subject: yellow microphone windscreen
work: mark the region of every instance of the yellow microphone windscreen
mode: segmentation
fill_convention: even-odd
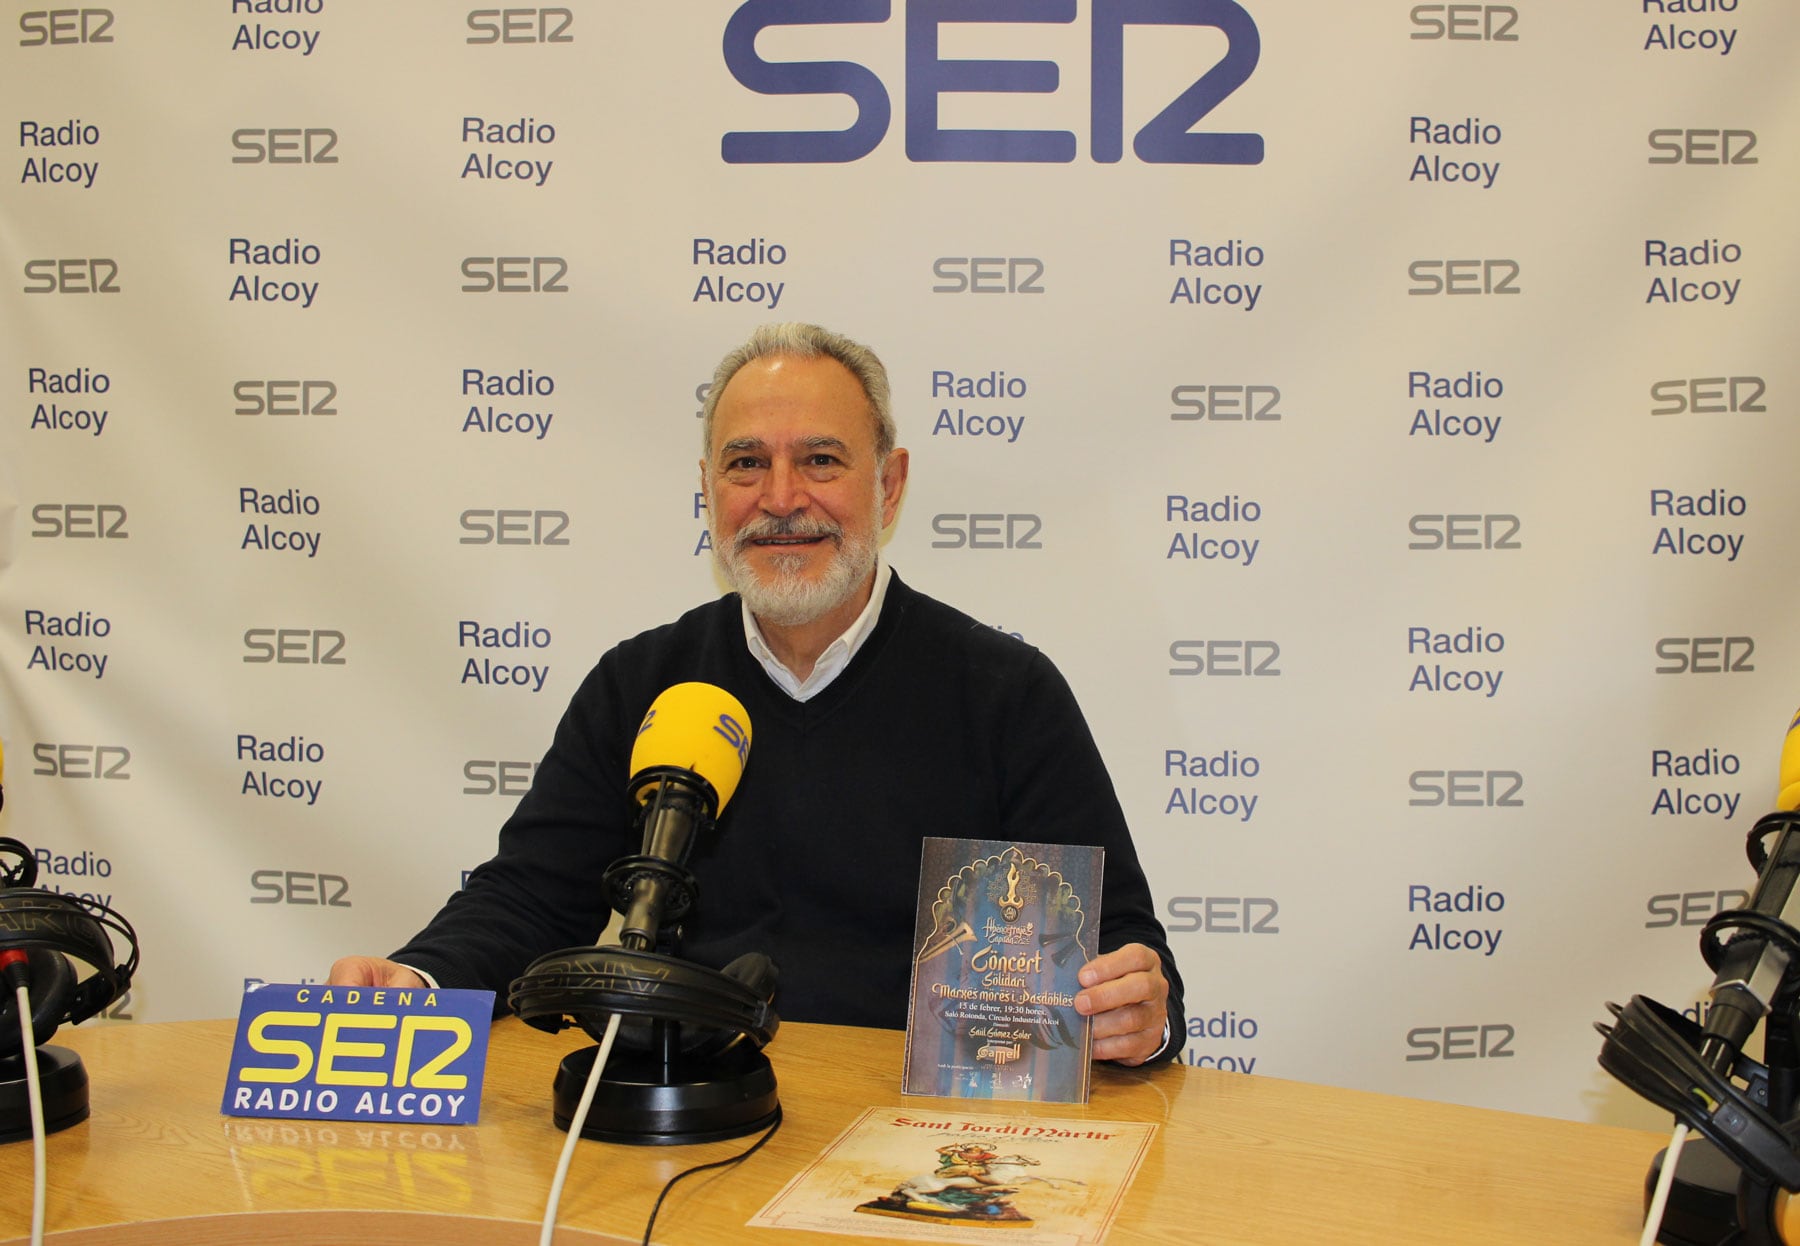
[[[648,768],[670,766],[693,771],[708,781],[717,793],[721,813],[739,784],[752,740],[748,715],[739,701],[720,687],[702,682],[687,682],[670,687],[657,696],[641,723],[630,758],[630,773],[634,778]],[[639,792],[640,799],[648,799],[653,784]]]
[[[1778,793],[1775,807],[1779,811],[1790,811],[1800,807],[1800,713],[1797,713],[1787,733],[1782,750],[1778,772]]]

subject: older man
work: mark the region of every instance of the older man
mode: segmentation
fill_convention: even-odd
[[[694,850],[701,900],[684,922],[682,955],[716,967],[747,951],[766,951],[780,967],[779,1011],[789,1020],[897,1027],[905,1025],[921,838],[929,836],[1101,845],[1106,851],[1099,954],[1083,968],[1076,1008],[1094,1017],[1094,1057],[1138,1065],[1179,1047],[1180,983],[1120,809],[1093,741],[1067,684],[1042,653],[906,586],[879,557],[880,538],[902,500],[910,461],[896,444],[886,370],[868,349],[815,325],[767,325],[720,363],[706,404],[700,472],[718,568],[735,593],[625,642],[605,655],[576,692],[530,790],[500,832],[499,850],[421,933],[389,960],[350,956],[333,965],[332,982],[397,985],[505,987],[540,953],[593,940],[609,919],[597,881],[610,862],[636,850],[624,789],[631,744],[645,709],[663,688],[692,679],[720,685],[745,704],[755,733],[754,757],[715,834]]]

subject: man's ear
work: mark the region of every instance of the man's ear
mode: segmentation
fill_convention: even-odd
[[[889,454],[883,466],[880,484],[883,499],[882,516],[883,529],[892,524],[904,494],[909,468],[909,454],[905,448],[895,448]]]

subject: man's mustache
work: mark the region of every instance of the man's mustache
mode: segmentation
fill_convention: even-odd
[[[734,550],[741,553],[753,543],[759,540],[784,537],[825,538],[842,543],[842,526],[820,518],[801,515],[791,515],[783,517],[766,517],[752,522],[739,529],[733,540]]]

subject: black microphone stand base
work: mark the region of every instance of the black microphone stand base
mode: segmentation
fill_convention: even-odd
[[[1738,1194],[1743,1171],[1706,1138],[1693,1134],[1683,1144],[1657,1240],[1663,1246],[1741,1246],[1749,1240],[1739,1235]],[[1658,1151],[1645,1180],[1645,1204],[1648,1208],[1668,1152]]]
[[[70,1049],[47,1044],[36,1048],[46,1136],[86,1120],[89,1115],[89,1081],[80,1056]],[[23,1056],[0,1059],[0,1144],[29,1139],[33,1134],[27,1077]]]
[[[719,1054],[686,1062],[692,1067],[670,1069],[658,1054],[612,1051],[580,1135],[586,1138],[633,1145],[675,1145],[717,1141],[741,1136],[769,1127],[780,1115],[775,1078],[768,1058],[749,1044],[739,1042]],[[567,1131],[574,1116],[598,1051],[598,1046],[576,1049],[561,1060],[554,1082],[553,1118],[558,1128]]]

